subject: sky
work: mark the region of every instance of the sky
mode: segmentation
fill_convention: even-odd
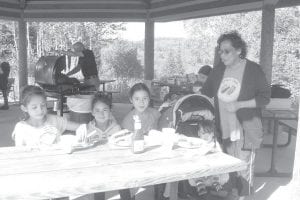
[[[184,30],[183,22],[181,21],[174,21],[176,22],[160,23],[155,23],[155,36],[156,38],[161,37],[177,37],[175,38],[182,37],[187,37],[187,36]],[[143,40],[144,38],[144,24],[142,21],[141,23],[135,22],[130,22],[132,23],[127,23],[126,28],[128,29],[122,35],[121,33],[121,37],[128,40],[133,41]]]

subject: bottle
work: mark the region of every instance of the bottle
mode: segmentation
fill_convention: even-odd
[[[134,131],[132,137],[132,152],[136,154],[138,153],[142,153],[144,150],[144,139],[143,134],[141,130],[141,121],[137,114],[133,116],[134,122]]]

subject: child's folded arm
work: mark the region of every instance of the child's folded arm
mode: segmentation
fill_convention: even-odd
[[[23,129],[21,124],[19,123],[17,123],[12,134],[12,139],[14,140],[15,144],[15,146],[24,146],[24,137],[23,139],[22,129]]]

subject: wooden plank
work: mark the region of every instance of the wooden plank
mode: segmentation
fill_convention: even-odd
[[[24,14],[24,18],[28,21],[73,21],[71,22],[78,21],[106,21],[104,22],[115,21],[121,22],[128,21],[145,21],[146,17],[146,13],[114,13],[90,12],[86,13],[82,12],[62,13],[44,13],[40,12],[42,13],[26,13]]]
[[[186,6],[187,6],[202,4],[211,2],[215,2],[215,4],[217,0],[184,0],[186,1],[178,0],[172,0],[170,1],[164,0],[160,1],[151,1],[151,11],[160,11],[172,9],[177,8],[182,8]]]
[[[15,20],[20,18],[20,12],[8,11],[5,10],[7,9],[1,9],[0,7],[0,18],[3,19],[10,19]]]
[[[13,3],[16,4],[19,4],[19,0],[0,0],[0,2],[12,3],[11,4]]]
[[[27,14],[42,13],[56,13],[54,14],[61,13],[66,13],[66,15],[69,13],[82,13],[80,14],[87,13],[94,13],[98,12],[107,13],[146,13],[146,11],[145,10],[133,9],[110,9],[92,8],[81,8],[73,9],[69,8],[71,9],[37,9],[27,10],[27,8],[24,12]]]
[[[180,10],[181,9],[170,10],[163,12],[155,12],[151,13],[151,19],[164,22],[168,21],[181,20],[194,18],[207,17],[220,15],[236,13],[243,12],[258,10],[262,8],[262,4],[259,0],[255,2],[247,3],[243,4],[233,5],[221,7],[217,7],[204,9],[200,6],[200,7],[195,6],[193,9],[192,7],[188,8],[188,10],[184,9]]]
[[[16,2],[16,0],[12,1],[4,0],[0,0],[0,17],[3,19],[11,19],[16,20],[14,19],[20,18],[20,9],[19,2]]]
[[[32,5],[37,4],[41,5],[42,4],[68,4],[66,3],[73,4],[91,4],[95,3],[100,4],[143,4],[143,0],[83,0],[85,1],[79,0],[31,0],[27,2],[28,5]]]
[[[0,199],[36,199],[85,194],[100,191],[106,191],[125,188],[144,186],[167,182],[174,182],[179,180],[245,169],[245,163],[237,159],[222,153],[218,153],[202,156],[196,149],[176,149],[170,154],[164,154],[155,149],[150,150],[142,154],[133,154],[128,150],[109,150],[107,147],[103,146],[98,148],[82,151],[69,155],[57,151],[53,154],[48,153],[44,153],[44,156],[34,157],[37,152],[26,151],[22,153],[20,149],[8,148],[0,149],[0,166],[1,170],[0,177]],[[8,155],[5,160],[4,154]],[[15,154],[19,155],[14,157]]]
[[[163,14],[165,12],[167,16],[169,12],[170,13],[186,13],[191,12],[197,10],[199,11],[204,10],[212,9],[214,8],[231,7],[239,5],[246,5],[250,3],[260,3],[261,6],[262,4],[262,0],[237,0],[233,1],[207,1],[203,2],[195,1],[188,1],[192,3],[188,4],[176,4],[182,6],[172,7],[167,7],[164,8],[163,6],[159,6],[155,9],[154,4],[151,8],[150,12],[159,15]]]
[[[300,5],[300,1],[298,0],[278,0],[280,1],[276,4],[276,8],[290,7],[294,6],[298,6]]]
[[[297,117],[297,113],[295,111],[291,110],[275,110],[269,109],[267,110],[271,115],[272,113],[272,117],[274,118],[281,119],[295,119],[296,121]]]
[[[19,11],[20,7],[18,3],[6,2],[0,1],[0,7],[10,9],[14,9],[14,10],[18,9]]]
[[[147,152],[147,154],[132,154],[130,149],[122,150],[118,150],[104,151],[100,148],[98,151],[94,151],[86,153],[75,152],[69,155],[64,153],[57,155],[38,156],[36,157],[33,156],[29,157],[23,156],[19,156],[15,158],[10,158],[5,160],[5,162],[1,162],[0,165],[1,170],[0,175],[10,174],[27,173],[31,172],[33,167],[35,172],[47,171],[66,170],[70,168],[83,168],[85,167],[96,166],[117,165],[123,163],[141,162],[148,161],[166,159],[175,158],[181,155],[163,155],[159,150],[151,151]],[[102,160],[101,163],[98,163],[100,156]],[[157,154],[161,154],[158,156]],[[4,161],[4,159],[0,160]],[[33,166],[33,162],[35,163]]]
[[[125,4],[119,3],[120,4],[110,3],[102,3],[98,2],[90,3],[82,2],[82,1],[79,3],[75,3],[71,2],[62,4],[62,2],[59,4],[44,4],[46,3],[40,4],[32,4],[28,3],[26,6],[26,10],[61,10],[68,9],[66,10],[81,9],[112,9],[123,10],[134,9],[142,11],[146,12],[145,11],[145,5],[143,4],[129,4],[123,3]]]
[[[282,125],[287,126],[287,127],[292,129],[293,131],[297,133],[297,129],[298,121],[296,120],[279,120],[279,124]],[[295,135],[297,134],[292,134]]]
[[[149,15],[147,15],[147,18],[145,24],[145,44],[144,42],[145,49],[144,56],[145,66],[144,73],[145,80],[152,80],[154,77],[154,41],[155,35],[154,37],[155,27],[155,23],[149,17]]]

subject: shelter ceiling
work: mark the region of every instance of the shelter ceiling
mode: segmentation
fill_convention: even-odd
[[[170,21],[202,17],[257,10],[261,9],[263,5],[263,0],[0,0],[0,17],[5,18],[19,19],[23,17],[27,20],[42,21],[116,21],[144,21],[148,17],[156,21]],[[270,3],[275,3],[278,2],[275,7],[283,7],[300,5],[300,0],[264,0]]]

